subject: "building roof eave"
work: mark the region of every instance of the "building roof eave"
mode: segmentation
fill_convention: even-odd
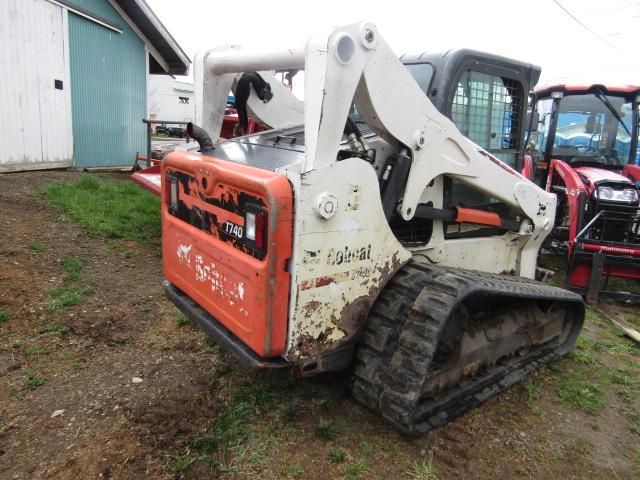
[[[145,0],[109,0],[112,5],[117,6],[137,28],[137,32],[148,45],[151,54],[155,61],[150,66],[152,70],[151,73],[162,73],[174,75],[184,75],[188,74],[191,62],[189,58],[159,19],[148,5]]]

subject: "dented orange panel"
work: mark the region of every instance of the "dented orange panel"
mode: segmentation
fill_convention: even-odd
[[[291,255],[292,241],[292,189],[286,177],[277,173],[189,152],[176,151],[167,156],[162,164],[163,269],[166,278],[191,298],[261,357],[273,357],[284,353],[286,339],[290,277],[285,265]],[[260,230],[261,220],[256,220],[256,240],[250,240],[244,215],[249,211],[264,220],[264,229]]]

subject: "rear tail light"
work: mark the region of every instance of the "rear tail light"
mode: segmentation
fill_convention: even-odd
[[[265,240],[266,234],[265,229],[266,225],[264,212],[259,212],[256,216],[256,237],[255,241],[257,249],[264,250],[265,248]]]
[[[245,240],[259,250],[264,250],[266,243],[266,212],[261,209],[253,209],[245,213]]]
[[[250,241],[255,242],[256,238],[256,214],[253,212],[248,212],[245,216],[245,237]]]

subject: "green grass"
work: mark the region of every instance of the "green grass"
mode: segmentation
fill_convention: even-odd
[[[539,398],[541,386],[540,382],[536,379],[530,376],[528,377],[525,385],[527,390],[527,399],[529,403],[533,402]]]
[[[372,444],[367,441],[364,440],[360,442],[360,447],[364,455],[368,458],[372,457],[375,453],[376,452],[375,448]]]
[[[620,368],[609,373],[608,378],[613,388],[620,397],[630,402],[635,399],[640,391],[640,382],[632,376],[633,374],[629,371]]]
[[[191,456],[187,455],[182,456],[180,455],[175,455],[171,457],[171,461],[169,465],[169,471],[174,474],[178,474],[184,472],[193,464],[194,460]]]
[[[328,441],[333,440],[336,435],[336,427],[334,423],[330,420],[320,418],[315,428],[315,432],[318,437],[323,440]]]
[[[65,258],[60,261],[60,265],[65,269],[64,284],[46,291],[52,299],[47,306],[48,311],[53,311],[80,304],[84,301],[86,295],[95,292],[94,287],[77,285],[83,276],[83,270],[86,260],[82,258]]]
[[[300,477],[304,474],[304,470],[302,466],[297,462],[292,462],[287,465],[286,472],[287,473],[292,476],[296,477]]]
[[[35,390],[37,388],[41,386],[45,383],[45,379],[44,378],[40,376],[34,375],[35,376],[31,376],[24,380],[23,385],[26,388],[31,390]]]
[[[28,245],[28,248],[34,252],[38,253],[43,252],[47,249],[46,245],[43,244],[39,242],[33,242]]]
[[[615,278],[611,277],[608,282],[607,288],[610,290],[626,292],[634,294],[640,294],[640,282],[628,279],[619,278]]]
[[[82,276],[82,271],[84,266],[86,262],[84,258],[65,258],[60,261],[60,265],[66,270],[66,274],[64,278],[65,282],[76,282],[80,280]]]
[[[180,468],[187,469],[195,462],[208,464],[219,473],[229,472],[242,473],[249,466],[262,468],[269,463],[268,453],[283,431],[278,420],[279,410],[291,401],[290,378],[275,372],[271,374],[253,375],[233,391],[226,407],[218,415],[213,423],[207,430],[191,439],[184,450],[173,455],[169,470]],[[292,476],[304,478],[304,471],[298,469],[295,465],[290,463],[281,473],[285,476]],[[265,416],[271,419],[268,423],[264,423]]]
[[[4,323],[8,322],[11,318],[11,314],[6,310],[2,309],[0,309],[0,323]]]
[[[218,377],[221,377],[227,374],[232,371],[232,368],[230,364],[226,363],[219,363],[221,364],[217,364],[215,368],[215,372]]]
[[[582,438],[576,438],[572,443],[567,446],[567,449],[572,450],[579,453],[586,453],[588,449],[592,446],[590,442],[586,439]]]
[[[69,332],[72,329],[68,325],[64,324],[53,324],[49,324],[37,331],[39,334],[50,335],[62,335]]]
[[[602,342],[593,340],[589,338],[583,333],[577,340],[576,348],[570,353],[570,357],[578,363],[587,364],[593,364],[597,362],[598,356],[599,353],[605,350],[604,344]]]
[[[53,311],[72,306],[82,303],[84,300],[86,295],[95,291],[94,287],[81,287],[74,285],[62,285],[62,286],[49,289],[47,293],[52,297],[52,301],[48,303],[47,308],[49,311]]]
[[[275,409],[276,404],[283,403],[287,400],[287,388],[288,380],[276,375],[259,375],[250,379],[236,390],[232,396],[227,407],[219,414],[211,427],[191,441],[189,445],[190,451],[200,455],[201,459],[211,461],[211,457],[214,453],[221,452],[223,457],[225,452],[237,450],[246,444],[254,432],[253,423],[257,411],[264,411],[268,409]]]
[[[251,430],[249,422],[253,405],[249,402],[243,401],[236,401],[220,413],[216,419],[212,427],[204,434],[197,438],[192,442],[191,447],[197,452],[206,454],[210,454],[222,448],[232,445],[245,442]]]
[[[437,480],[437,471],[433,464],[432,459],[431,458],[423,460],[414,462],[409,469],[406,474],[406,478],[413,480]]]
[[[573,371],[569,371],[560,378],[557,385],[558,389],[558,394],[560,402],[571,407],[579,409],[591,414],[597,414],[604,406],[602,387],[595,383],[590,382],[581,374]]]
[[[347,466],[346,470],[344,475],[345,479],[353,479],[362,478],[368,470],[368,465],[365,459],[361,459]]]
[[[605,406],[605,393],[613,392],[626,404],[625,411],[630,419],[629,428],[635,429],[632,405],[640,391],[640,370],[637,363],[638,348],[613,325],[602,318],[590,309],[587,309],[586,320],[588,328],[583,331],[577,342],[576,348],[569,356],[570,360],[556,381],[556,385],[560,402],[573,408],[579,409],[591,414],[598,414]],[[610,356],[616,357],[623,362],[624,366],[616,367],[610,366]]]
[[[178,312],[175,318],[176,325],[180,327],[191,325],[191,322],[188,317],[181,312]]]
[[[329,454],[329,458],[332,462],[337,463],[343,462],[345,460],[346,456],[345,451],[340,448],[335,447],[331,450]]]
[[[223,352],[220,346],[211,338],[207,336],[207,337],[204,338],[204,341],[205,345],[213,350],[217,353]]]
[[[33,345],[35,346],[27,347],[23,352],[27,355],[32,355],[39,356],[46,353],[46,350],[41,347],[37,346]]]
[[[640,428],[640,410],[632,406],[630,406],[625,409],[625,411],[634,425],[635,427]]]
[[[161,234],[160,209],[160,199],[128,180],[109,180],[98,174],[84,174],[74,183],[63,181],[51,183],[44,188],[42,192],[47,201],[56,207],[65,219],[76,221],[82,225],[93,235],[109,238],[136,240],[145,242],[159,239]]]

